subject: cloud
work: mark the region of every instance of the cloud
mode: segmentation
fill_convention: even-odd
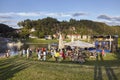
[[[87,14],[85,13],[73,13],[72,16],[74,17],[83,16]]]
[[[111,16],[103,14],[101,16],[100,14],[97,18],[97,19],[101,19],[102,21],[103,22],[109,25],[113,25],[111,26],[116,25],[120,25],[120,16]]]
[[[13,17],[17,16],[24,17],[34,17],[45,16],[58,17],[74,17],[86,15],[86,13],[75,12],[71,13],[72,12],[68,13],[57,13],[43,12],[16,12],[18,13],[12,12],[8,12],[10,13],[0,13],[0,17],[4,17],[4,18],[8,16],[9,17]]]
[[[100,15],[96,18],[100,19],[111,20],[113,19],[109,16],[105,15]]]
[[[10,20],[0,20],[0,23],[9,23],[13,21]]]
[[[29,13],[23,12],[19,12],[21,13],[15,13],[16,16],[27,16],[25,17],[30,16],[40,16],[41,14],[41,13],[29,12],[31,13],[27,12]]]
[[[106,22],[108,21],[104,22],[108,25],[112,26],[119,25],[120,25],[120,22],[116,22],[110,21]]]
[[[9,12],[7,13],[0,13],[0,16],[3,17],[9,16],[10,17],[14,16],[16,14],[13,12]]]
[[[118,17],[114,17],[115,22],[116,21],[120,21],[120,16]]]
[[[17,21],[15,20],[5,19],[7,20],[0,20],[0,24],[1,23],[5,24],[13,28],[21,28],[17,25]]]
[[[0,16],[0,19],[11,19],[13,17],[9,16]]]
[[[82,16],[86,15],[86,13],[78,12],[64,12],[66,13],[62,12],[8,12],[4,13],[0,13],[0,23],[3,23],[8,24],[12,26],[14,26],[10,24],[16,24],[16,26],[19,21],[28,18],[26,19],[31,18],[29,19],[35,18],[39,18],[44,17],[42,18],[47,17],[51,17],[59,19],[64,18],[62,19],[66,19],[76,17]]]
[[[112,16],[104,15],[100,15],[96,18],[101,19],[102,19],[110,21],[115,21],[119,22],[120,20],[120,16]]]

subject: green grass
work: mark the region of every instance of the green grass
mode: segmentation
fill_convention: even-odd
[[[57,43],[59,41],[57,40],[51,40],[39,39],[35,39],[29,38],[31,39],[28,39],[24,42],[29,43],[35,43],[44,44]]]
[[[26,57],[14,56],[16,57],[8,58],[1,58],[0,61],[0,80],[119,80],[120,78],[120,58],[118,53],[118,55],[112,54],[107,54],[104,58],[104,60],[102,61],[99,59],[97,62],[96,59],[87,59],[89,60],[85,63],[84,64],[74,63],[68,60],[57,63],[53,60],[55,59],[50,59],[44,62],[45,61],[38,61],[36,55],[32,56],[34,57],[30,59],[26,59]]]
[[[120,38],[118,38],[118,44],[120,48]]]

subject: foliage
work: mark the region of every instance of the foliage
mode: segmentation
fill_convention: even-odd
[[[30,39],[27,39],[25,43],[35,43],[44,44],[57,43],[59,41],[57,40],[51,40],[39,39],[34,39],[28,38]]]
[[[0,25],[0,36],[5,37],[17,37],[17,35],[15,31],[15,29],[12,29],[14,28],[7,26],[9,25],[1,24]]]
[[[29,37],[29,35],[30,31],[28,29],[24,28],[22,28],[20,34],[19,32],[20,37],[25,39]]]
[[[61,32],[66,35],[69,34],[74,34],[89,35],[117,35],[115,34],[119,35],[120,33],[120,26],[109,26],[104,23],[92,21],[90,20],[79,20],[71,19],[68,21],[61,21],[61,22],[54,18],[49,17],[45,18],[36,20],[29,20],[29,19],[19,22],[18,25],[23,27],[24,28],[29,30],[33,28],[35,28],[36,32],[34,34],[38,37],[43,38],[44,36],[42,35],[51,35]],[[76,29],[72,30],[73,26]]]

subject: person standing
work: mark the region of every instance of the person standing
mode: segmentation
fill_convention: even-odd
[[[58,50],[54,55],[56,63],[57,62],[59,61],[60,54]]]
[[[41,60],[41,56],[42,52],[40,48],[38,51],[38,60]]]
[[[51,52],[51,57],[54,58],[54,50],[51,50],[50,54]]]
[[[105,52],[103,48],[102,51],[102,56],[105,56]]]
[[[29,57],[32,57],[32,49],[30,47],[29,53]]]
[[[25,49],[23,49],[22,52],[23,57],[25,57]]]
[[[30,56],[30,49],[28,47],[27,52],[27,60]]]
[[[46,61],[46,50],[44,50],[43,53],[43,60]]]
[[[7,59],[10,55],[10,50],[7,50],[6,55]]]

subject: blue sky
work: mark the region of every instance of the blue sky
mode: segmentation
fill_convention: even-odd
[[[35,20],[40,19],[47,17],[52,17],[58,19],[60,21],[65,20],[69,21],[68,20],[72,18],[78,20],[84,19],[91,20],[95,21],[104,22],[111,25],[120,25],[120,10],[119,8],[120,0],[0,0],[0,23],[4,23],[9,25],[10,26],[14,28],[18,28],[17,23],[20,21],[27,19]]]

